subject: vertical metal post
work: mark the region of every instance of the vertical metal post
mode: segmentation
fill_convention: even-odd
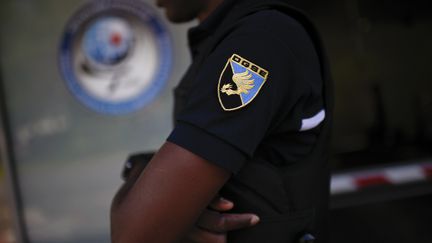
[[[17,242],[21,243],[25,243],[29,242],[25,225],[22,201],[15,159],[11,129],[9,121],[5,87],[2,78],[2,68],[0,65],[0,162],[2,162],[6,172],[5,175],[9,204],[13,212],[13,222],[14,231]]]

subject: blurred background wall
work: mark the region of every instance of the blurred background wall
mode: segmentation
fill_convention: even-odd
[[[19,0],[1,0],[0,5],[0,51],[1,71],[9,126],[13,150],[11,156],[18,183],[24,227],[31,242],[51,243],[71,242],[109,242],[109,210],[110,202],[121,181],[120,175],[123,164],[130,153],[157,149],[167,137],[171,126],[172,88],[176,84],[189,62],[185,33],[188,26],[179,25],[175,26],[168,25],[174,51],[172,56],[173,66],[164,88],[154,100],[138,111],[122,115],[114,115],[102,114],[86,107],[69,91],[59,70],[59,53],[64,31],[69,20],[83,5],[84,1],[39,0],[35,1]],[[146,67],[142,67],[144,73]]]

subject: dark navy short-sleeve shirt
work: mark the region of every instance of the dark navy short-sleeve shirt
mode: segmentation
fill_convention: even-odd
[[[235,28],[219,42],[200,65],[192,65],[194,75],[185,75],[179,86],[181,95],[176,97],[176,106],[175,127],[167,140],[180,146],[233,173],[238,172],[247,161],[256,158],[261,158],[277,166],[296,162],[310,152],[316,142],[325,113],[323,97],[323,87],[319,59],[311,39],[301,24],[291,17],[276,10],[262,10],[238,20]],[[210,41],[215,30],[223,27],[218,25],[227,13],[234,10],[235,1],[227,0],[212,16],[190,32],[191,51],[194,57],[200,55],[200,49],[206,42]],[[187,88],[181,88],[183,82],[188,82]]]

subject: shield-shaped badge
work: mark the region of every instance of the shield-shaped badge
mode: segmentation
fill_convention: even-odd
[[[228,60],[220,76],[218,86],[218,96],[220,104],[225,111],[231,111],[239,109],[249,104],[257,95],[267,79],[268,71],[234,53]]]

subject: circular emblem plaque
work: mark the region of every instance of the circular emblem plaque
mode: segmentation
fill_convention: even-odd
[[[77,99],[90,108],[98,112],[117,115],[136,111],[155,99],[163,87],[170,74],[172,61],[172,53],[171,40],[168,30],[153,8],[141,1],[133,0],[110,1],[106,0],[97,0],[84,5],[70,20],[66,26],[60,48],[59,59],[61,73],[69,89]]]

